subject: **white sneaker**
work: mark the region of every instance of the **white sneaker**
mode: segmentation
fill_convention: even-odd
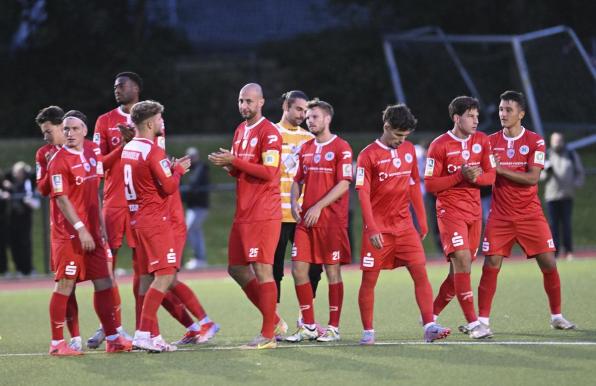
[[[493,334],[489,327],[483,324],[484,323],[479,323],[478,325],[473,328],[468,328],[469,333],[467,334],[473,339],[483,339],[490,338],[494,335]]]
[[[551,320],[551,326],[553,329],[564,330],[568,330],[575,329],[576,325],[562,317],[558,317],[556,318]]]
[[[332,326],[328,326],[325,333],[317,338],[317,341],[322,342],[330,342],[339,341],[340,339],[339,329],[337,328]]]
[[[76,351],[81,352],[83,351],[82,342],[81,338],[79,337],[75,337],[77,338],[71,338],[71,339],[68,345],[71,349]]]
[[[190,270],[194,270],[207,267],[208,265],[207,261],[205,260],[201,260],[194,258],[192,259],[191,259],[184,265],[185,269]]]
[[[296,332],[296,333],[285,338],[286,341],[294,343],[300,342],[304,340],[308,340],[311,341],[317,339],[319,336],[316,327],[312,328],[312,329],[303,324]]]
[[[133,346],[139,349],[148,351],[150,353],[160,353],[163,351],[161,347],[157,346],[151,338],[149,333],[141,333],[137,331],[133,339]]]
[[[161,352],[173,352],[178,350],[177,346],[170,344],[169,344],[163,339],[161,335],[160,335],[153,338],[153,345],[157,347],[161,348]]]
[[[284,335],[287,334],[288,329],[288,325],[281,317],[275,327],[274,333],[275,337],[278,342],[284,340]]]

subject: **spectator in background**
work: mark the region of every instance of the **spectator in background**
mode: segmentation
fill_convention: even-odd
[[[32,226],[32,210],[39,208],[40,203],[38,199],[33,196],[34,191],[31,179],[31,167],[23,161],[19,161],[12,166],[11,180],[5,180],[5,188],[10,192],[10,198],[8,210],[8,241],[16,270],[19,274],[26,275],[30,275],[32,271],[32,242],[31,238]]]
[[[562,227],[562,242],[566,258],[570,260],[573,258],[572,229],[572,212],[575,190],[584,184],[585,174],[581,160],[577,152],[568,148],[561,133],[553,132],[550,138],[550,148],[547,152],[547,159],[544,170],[541,176],[541,180],[546,181],[544,193],[550,224],[556,248],[555,254],[557,257],[561,249],[561,241],[560,232]]]
[[[200,160],[200,153],[196,148],[191,147],[186,150],[186,155],[190,157],[191,161],[191,167],[186,182],[181,188],[182,199],[185,203],[187,208],[186,213],[187,238],[191,245],[195,256],[185,264],[185,268],[190,269],[195,269],[205,267],[208,265],[206,253],[205,240],[203,229],[203,224],[208,214],[209,202],[209,170],[208,165]]]
[[[8,221],[7,222],[8,211],[7,213],[8,206],[8,202],[10,195],[8,191],[4,187],[5,176],[4,172],[0,169],[0,275],[6,275],[8,270],[7,257]]]

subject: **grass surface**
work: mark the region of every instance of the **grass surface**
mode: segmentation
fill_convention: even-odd
[[[356,271],[344,272],[345,294],[341,328],[342,340],[338,345],[313,344],[283,345],[278,350],[244,351],[236,347],[252,339],[260,327],[260,316],[235,283],[228,279],[213,279],[188,282],[201,299],[211,318],[221,324],[221,331],[212,343],[204,346],[194,346],[185,351],[155,355],[140,353],[110,355],[95,352],[80,358],[53,358],[45,354],[49,343],[49,325],[47,309],[50,289],[36,289],[0,292],[1,313],[0,318],[0,385],[52,385],[77,384],[94,385],[187,384],[316,384],[499,385],[509,384],[530,385],[592,385],[596,376],[596,302],[593,295],[596,291],[596,260],[582,259],[558,264],[562,282],[565,315],[580,326],[576,331],[554,331],[549,326],[549,315],[540,272],[533,261],[507,261],[501,272],[490,324],[496,336],[490,341],[476,342],[455,331],[445,342],[450,344],[421,344],[422,330],[419,324],[411,280],[404,269],[382,273],[376,292],[375,325],[379,346],[361,348],[357,344],[361,331],[357,300],[360,273]],[[83,338],[88,337],[98,324],[92,308],[91,287],[84,285],[77,290]],[[292,281],[289,277],[283,282],[281,314],[292,326],[298,311]],[[122,282],[123,319],[128,330],[133,330],[134,309],[130,285]],[[163,335],[170,341],[179,338],[184,330],[161,309],[160,322]],[[453,301],[440,317],[440,322],[456,330],[463,317],[457,303]],[[327,319],[327,288],[323,279],[316,305],[317,320],[324,323]],[[446,264],[434,264],[429,267],[429,277],[436,293],[447,270]],[[473,287],[477,287],[481,266],[478,261],[473,268]],[[39,355],[14,356],[27,353]]]

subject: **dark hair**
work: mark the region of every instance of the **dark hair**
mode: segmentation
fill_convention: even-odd
[[[141,77],[136,73],[135,72],[125,71],[126,72],[121,72],[116,75],[115,79],[119,78],[120,77],[125,77],[131,80],[135,83],[136,83],[139,89],[139,92],[141,92],[143,88],[143,81]]]
[[[148,119],[164,111],[164,106],[158,102],[150,100],[147,100],[136,103],[131,110],[131,119],[135,125],[139,125]]]
[[[448,109],[450,118],[453,119],[453,115],[463,115],[467,110],[474,109],[479,110],[479,101],[475,98],[467,96],[459,96],[454,98],[449,105]]]
[[[506,101],[513,101],[517,102],[520,107],[522,111],[526,111],[527,106],[526,99],[523,93],[521,92],[511,90],[507,90],[500,95],[500,99]]]
[[[390,105],[383,111],[382,115],[383,123],[387,123],[393,129],[398,129],[401,131],[412,131],[416,128],[417,120],[408,107],[404,104],[398,104],[394,105]]]
[[[324,101],[319,100],[318,98],[314,98],[313,100],[309,101],[307,105],[308,109],[311,109],[317,107],[325,111],[329,116],[333,117],[334,113],[334,110],[332,106],[328,103]]]
[[[61,124],[63,121],[64,112],[62,108],[53,105],[44,108],[39,111],[35,119],[36,122],[39,126],[48,121],[55,125]]]
[[[70,110],[64,115],[64,119],[69,118],[67,117],[72,117],[80,119],[86,125],[84,126],[88,126],[87,122],[87,118],[85,114],[80,111],[76,110]]]
[[[285,93],[281,95],[282,101],[282,103],[287,101],[287,107],[291,107],[293,103],[296,99],[302,99],[306,101],[310,100],[309,99],[308,97],[303,91],[299,90],[293,90]]]

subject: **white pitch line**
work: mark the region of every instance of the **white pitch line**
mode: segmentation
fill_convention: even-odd
[[[387,341],[383,342],[376,342],[375,346],[478,346],[482,346],[486,345],[493,346],[596,346],[596,341],[468,341],[448,341],[431,343],[427,343],[419,341]],[[300,344],[283,344],[278,346],[278,349],[321,348],[338,347],[360,347],[359,343],[351,342],[339,343],[316,344],[312,343]],[[238,350],[247,351],[241,346],[198,346],[194,348],[179,348],[177,352],[190,352],[230,350]],[[0,354],[0,358],[15,357],[48,356],[46,352],[41,353],[4,353]],[[86,351],[84,355],[90,355],[105,354],[105,351],[99,350],[95,351]],[[133,353],[145,353],[142,351],[134,351]]]

